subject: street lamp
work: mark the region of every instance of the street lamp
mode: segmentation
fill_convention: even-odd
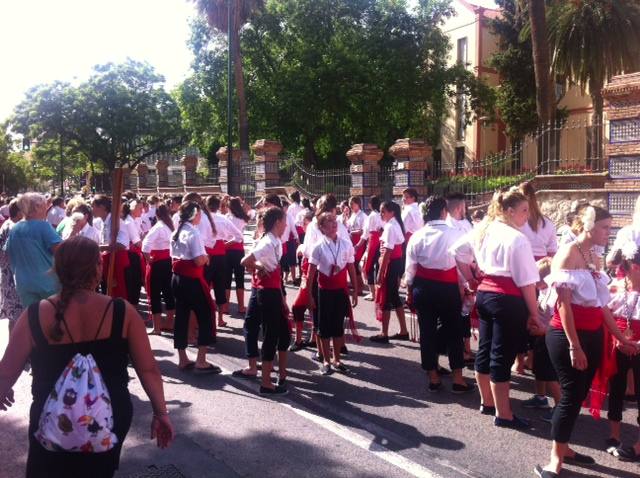
[[[233,148],[232,143],[232,123],[233,119],[232,104],[232,22],[233,18],[232,11],[232,4],[233,0],[227,0],[228,28],[228,60],[227,71],[228,75],[227,94],[227,120],[228,124],[227,139],[228,182],[229,186],[228,190],[229,194],[233,195],[237,194],[235,183],[236,182],[232,157]]]

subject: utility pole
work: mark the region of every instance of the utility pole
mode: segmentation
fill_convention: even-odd
[[[64,198],[64,164],[63,151],[62,138],[60,134],[59,136],[59,142],[60,164],[60,169],[59,173],[60,177],[60,196]]]

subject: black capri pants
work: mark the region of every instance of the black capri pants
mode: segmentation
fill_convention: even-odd
[[[263,332],[263,339],[261,357],[263,361],[273,361],[276,351],[282,352],[287,351],[290,344],[290,334],[287,317],[283,315],[283,299],[280,289],[257,289],[253,288],[246,313],[244,326],[245,342],[247,358],[258,358],[258,336],[261,325]]]
[[[383,310],[391,310],[403,307],[403,303],[400,297],[399,290],[400,282],[403,272],[404,272],[403,259],[397,258],[399,259],[391,259],[388,265],[387,277],[385,281],[386,287],[386,298]]]
[[[318,288],[318,300],[317,304],[318,310],[318,321],[319,335],[321,339],[340,338],[344,336],[344,322],[349,313],[349,299],[345,290],[341,289],[328,289]]]
[[[244,253],[243,251],[232,249],[226,251],[226,272],[227,276],[226,287],[227,290],[231,289],[234,278],[235,280],[235,286],[236,290],[244,290],[244,278],[245,270],[241,263]]]
[[[624,354],[616,349],[617,369],[617,373],[610,379],[609,407],[608,418],[609,420],[618,422],[622,420],[623,405],[627,384],[627,376],[629,370],[633,370],[633,374],[635,387],[635,395],[638,412],[637,422],[640,426],[640,355],[630,356]]]
[[[541,381],[549,382],[558,380],[556,372],[550,358],[546,343],[546,336],[538,336],[534,338],[533,349],[533,372],[536,380]]]
[[[208,283],[211,284],[214,292],[216,304],[221,306],[227,303],[226,296],[227,280],[228,280],[226,271],[227,265],[226,254],[224,255],[209,255],[210,262],[209,263],[205,270],[205,277]]]
[[[551,429],[551,439],[559,443],[568,443],[583,402],[587,396],[597,369],[600,364],[603,350],[603,333],[602,328],[596,331],[577,331],[580,344],[587,358],[587,368],[579,371],[572,366],[569,348],[569,342],[563,329],[550,328],[546,335],[546,342],[550,357],[556,371],[561,388],[561,398],[554,410]]]
[[[446,348],[451,369],[461,369],[464,365],[463,353],[464,349],[461,310],[461,301],[458,284],[453,284],[419,278],[415,278],[412,289],[413,293],[413,303],[417,312],[420,335],[421,366],[425,370],[429,371],[437,369],[439,350]],[[437,334],[439,321],[441,326]]]
[[[509,382],[511,377],[511,368],[526,336],[526,324],[528,312],[524,299],[521,297],[492,292],[478,291],[476,303],[480,318],[479,325],[479,341],[475,364],[476,372],[489,375],[493,383]]]
[[[193,311],[197,319],[198,325],[198,333],[197,346],[208,346],[212,341],[212,312],[207,298],[199,280],[179,275],[174,273],[172,277],[172,290],[176,300],[176,306],[174,330],[174,348],[181,350],[186,349],[187,345],[188,328],[190,313]]]
[[[128,251],[130,265],[124,271],[128,300],[133,305],[138,305],[141,293],[141,288],[143,284],[143,276],[142,269],[143,271],[140,255],[132,251]]]
[[[373,262],[370,268],[367,272],[367,285],[375,285],[376,276],[377,276],[379,268],[379,264],[380,252],[379,248],[375,248]]]
[[[162,312],[162,302],[164,301],[167,310],[175,310],[175,299],[172,290],[172,268],[171,259],[163,259],[155,261],[150,264],[151,269],[150,274],[150,291],[148,291],[152,314],[157,314]]]

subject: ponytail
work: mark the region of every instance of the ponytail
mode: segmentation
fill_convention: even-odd
[[[401,215],[401,210],[400,206],[396,203],[392,201],[385,201],[381,204],[381,208],[392,212],[401,229],[403,236],[406,235],[403,221]]]
[[[183,201],[187,201],[196,202],[203,213],[209,221],[211,229],[213,236],[216,236],[217,234],[216,228],[209,209],[206,204],[198,193],[194,192],[190,192],[184,197]]]
[[[173,222],[170,216],[168,207],[164,204],[161,204],[156,207],[156,217],[161,221],[172,231],[174,231],[174,227]]]
[[[179,211],[179,218],[180,218],[178,227],[172,236],[172,241],[177,241],[180,232],[185,223],[190,222],[196,217],[197,213],[200,209],[200,205],[194,201],[186,201],[181,204]]]

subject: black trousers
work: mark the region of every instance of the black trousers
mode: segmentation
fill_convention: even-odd
[[[373,263],[371,267],[367,272],[367,285],[375,285],[376,276],[377,276],[379,268],[380,248],[375,248]]]
[[[476,305],[480,316],[478,353],[476,354],[475,369],[478,373],[490,375],[492,382],[497,383],[510,381],[511,375],[511,368],[526,336],[526,323],[528,312],[523,298],[499,293],[480,291],[477,295]]]
[[[258,338],[261,326],[263,331],[263,339],[261,357],[263,361],[273,361],[276,351],[286,351],[290,344],[290,334],[288,324],[288,318],[283,315],[283,307],[281,291],[277,289],[253,289],[250,298],[244,324],[245,345],[248,358],[258,358]]]
[[[403,259],[391,259],[389,262],[387,275],[385,283],[387,288],[386,293],[386,300],[382,310],[394,310],[403,306],[403,303],[400,297],[399,290],[401,277],[404,272]]]
[[[188,337],[188,328],[190,313],[193,311],[197,319],[198,325],[198,337],[197,342],[198,346],[208,346],[212,341],[212,312],[207,298],[200,282],[196,279],[183,276],[174,273],[172,279],[172,290],[176,300],[176,306],[174,330],[174,348],[181,350],[186,349]]]
[[[539,381],[557,381],[558,379],[556,372],[550,358],[546,343],[546,336],[538,336],[534,338],[533,353],[533,371],[535,379]]]
[[[638,412],[637,422],[640,426],[640,355],[633,356],[629,357],[616,349],[617,371],[616,375],[611,378],[610,382],[609,405],[608,419],[612,421],[622,421],[622,416],[624,399],[627,385],[627,377],[629,369],[633,371],[635,390],[635,394]]]
[[[339,338],[344,336],[344,323],[349,311],[349,298],[345,290],[331,290],[319,288],[318,293],[318,320],[319,334],[322,339]]]
[[[235,286],[236,290],[244,290],[244,277],[245,271],[241,263],[244,253],[242,250],[226,250],[226,272],[227,276],[226,285],[227,290],[231,288],[234,278],[235,280]]]
[[[450,368],[455,369],[461,369],[464,365],[463,353],[464,349],[461,313],[461,300],[458,285],[423,279],[415,278],[413,285],[413,303],[417,311],[420,336],[421,365],[423,369],[428,371],[437,369],[439,349],[446,348],[449,358]],[[439,320],[441,324],[441,333],[437,333]],[[444,342],[439,344],[439,339]]]
[[[227,267],[226,255],[209,255],[210,262],[208,266],[206,266],[205,273],[206,280],[211,284],[213,289],[217,306],[221,306],[227,303],[226,297],[227,275],[226,269]]]
[[[603,333],[602,329],[595,331],[577,331],[580,344],[587,358],[587,368],[579,371],[572,366],[569,348],[569,342],[563,329],[550,328],[546,335],[546,342],[550,357],[557,374],[561,389],[561,398],[554,411],[552,419],[551,439],[559,443],[568,443],[583,402],[587,396],[597,369],[601,361],[603,350]]]
[[[143,284],[142,267],[140,255],[134,252],[130,251],[128,253],[130,265],[124,272],[127,292],[129,302],[134,305],[138,305],[141,293],[141,288]]]
[[[147,291],[150,296],[149,298],[152,314],[162,313],[162,302],[164,301],[167,310],[175,310],[175,300],[171,285],[172,277],[172,267],[170,258],[151,262],[150,285],[151,291]]]

